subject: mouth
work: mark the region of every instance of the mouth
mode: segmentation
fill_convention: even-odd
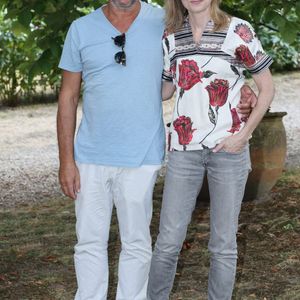
[[[205,0],[191,0],[190,3],[193,4],[199,4],[203,2]]]

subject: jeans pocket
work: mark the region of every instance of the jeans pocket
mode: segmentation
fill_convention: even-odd
[[[231,152],[227,151],[223,148],[219,151],[221,152],[233,155],[240,155],[246,152],[247,151],[249,151],[249,144],[247,143],[240,151],[236,152]]]

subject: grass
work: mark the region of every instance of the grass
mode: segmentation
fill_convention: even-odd
[[[73,203],[63,198],[50,199],[46,202],[20,206],[14,209],[0,210],[0,299],[12,299],[16,300],[35,299],[73,299],[76,288],[76,281],[73,263],[73,247],[76,241],[74,230],[75,221]],[[242,300],[253,299],[283,299],[293,300],[300,299],[300,259],[299,255],[300,237],[300,170],[292,172],[285,173],[271,193],[272,200],[264,203],[244,203],[242,210],[238,235],[239,255],[236,284],[233,298]],[[171,300],[190,299],[196,300],[206,299],[207,277],[209,265],[209,255],[207,248],[209,226],[208,221],[208,208],[198,207],[195,212],[180,259]],[[110,263],[110,292],[109,299],[114,299],[117,277],[117,264],[120,245],[116,218],[114,214],[112,223],[109,247]],[[153,239],[156,239],[162,190],[162,180],[158,180],[154,196],[154,210],[152,227]]]

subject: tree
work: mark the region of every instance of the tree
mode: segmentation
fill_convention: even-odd
[[[28,61],[28,77],[31,82],[36,75],[45,74],[49,77],[50,84],[54,84],[58,78],[58,73],[57,66],[66,32],[71,22],[75,19],[89,12],[107,1],[103,0],[94,1],[86,0],[45,0],[41,1],[35,0],[0,0],[0,9],[6,12],[5,19],[11,19],[11,31],[16,35],[26,35],[26,41],[24,46],[36,45],[37,49],[38,57],[32,56],[31,61]],[[297,64],[300,36],[299,38],[300,26],[300,0],[285,0],[284,3],[280,0],[223,0],[222,5],[223,9],[229,13],[247,20],[253,25],[259,35],[276,37],[283,43],[281,47],[295,49]],[[274,48],[272,44],[274,40],[269,43],[271,39],[263,41],[267,45],[266,50]],[[150,2],[163,5],[163,0],[153,0]]]

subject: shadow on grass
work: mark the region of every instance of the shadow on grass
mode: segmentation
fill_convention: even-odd
[[[73,299],[76,288],[76,281],[73,263],[73,247],[76,242],[74,230],[75,219],[74,215],[73,202],[64,198],[50,199],[47,203],[23,205],[11,210],[0,210],[0,299]],[[300,171],[285,173],[271,193],[271,201],[263,203],[245,203],[242,208],[238,235],[239,257],[236,282],[233,299],[300,299],[300,259],[299,255],[300,237]],[[180,257],[171,300],[206,299],[207,280],[209,265],[209,254],[207,250],[207,245],[209,237],[209,208],[197,207],[194,213],[193,219],[188,231],[187,241]],[[112,219],[109,247],[110,277],[109,299],[114,299],[117,282],[118,257],[120,249],[119,233],[115,213]],[[151,230],[154,242],[157,235],[163,183],[161,177],[155,187],[153,220]]]

